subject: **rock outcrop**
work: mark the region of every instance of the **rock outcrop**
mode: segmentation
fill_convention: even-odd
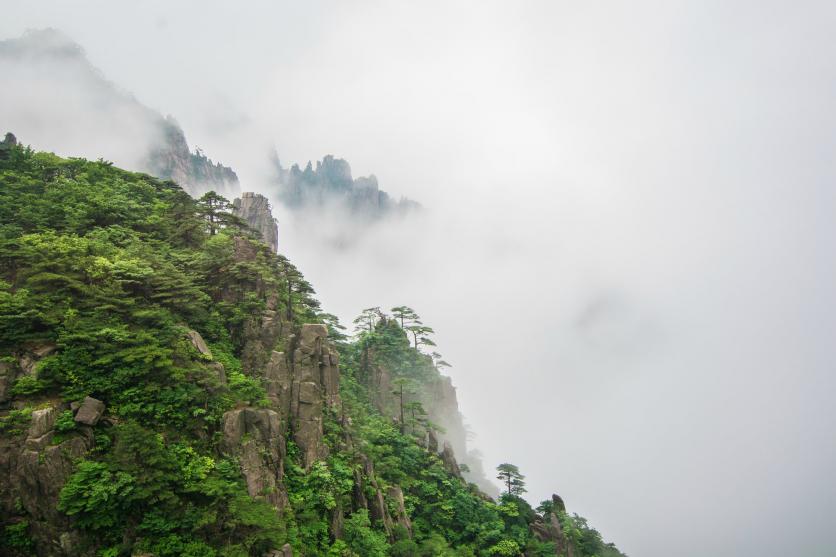
[[[68,407],[64,404],[56,404],[32,411],[28,427],[20,429],[18,434],[6,434],[0,438],[0,516],[14,516],[24,513],[29,523],[29,532],[36,545],[36,554],[48,557],[74,555],[71,549],[77,537],[67,516],[57,510],[58,497],[61,489],[74,470],[76,460],[84,456],[94,445],[92,428],[85,426],[63,436],[59,443],[54,428],[57,416]]]
[[[223,439],[221,443],[221,449],[224,454],[238,457],[242,473],[245,478],[249,495],[255,498],[263,498],[279,510],[284,509],[287,504],[287,492],[283,484],[284,469],[283,464],[286,448],[281,418],[277,412],[271,409],[246,407],[225,412],[223,419]]]
[[[83,400],[76,413],[74,419],[77,423],[90,426],[94,426],[98,423],[105,411],[105,404],[101,401],[89,396]]]
[[[327,342],[327,326],[318,324],[306,324],[301,327],[298,337],[294,335],[290,340],[291,349],[287,353],[274,351],[263,372],[268,396],[288,420],[293,439],[300,449],[304,466],[309,467],[314,461],[327,455],[327,450],[322,442],[323,430],[323,413],[327,407],[333,408],[339,405],[339,365],[337,353]]]
[[[252,228],[260,233],[263,241],[270,247],[273,253],[277,252],[278,248],[278,229],[277,220],[273,217],[269,201],[265,196],[251,192],[244,192],[240,198],[236,198],[233,202],[233,214],[240,218]]]
[[[5,138],[0,142],[0,160],[7,159],[12,148],[17,145],[17,140],[14,134],[9,132],[5,134]]]
[[[530,529],[534,537],[543,542],[550,542],[554,544],[557,555],[565,557],[574,557],[575,553],[575,547],[566,536],[558,519],[557,512],[565,512],[565,505],[562,499],[555,493],[552,497],[552,512],[545,513],[542,520],[538,518],[530,524]]]
[[[11,397],[11,390],[17,380],[25,376],[37,378],[37,364],[44,358],[54,353],[58,349],[54,343],[44,343],[38,345],[22,348],[12,355],[11,361],[0,361],[0,410],[8,407]]]
[[[386,503],[383,492],[375,476],[373,463],[367,456],[360,454],[362,473],[355,473],[354,500],[354,509],[364,508],[368,509],[371,520],[380,524],[384,529],[388,538],[392,538],[394,524]],[[365,494],[369,492],[370,496],[366,498]]]
[[[408,534],[411,537],[413,533],[411,521],[406,511],[403,492],[400,486],[390,486],[387,491],[387,495],[391,501],[393,501],[395,509],[395,522],[402,527]]]
[[[445,440],[442,451],[439,455],[443,463],[446,470],[451,474],[457,476],[461,476],[461,470],[456,460],[452,445]]]
[[[173,118],[167,117],[158,121],[160,141],[152,147],[145,164],[145,170],[158,177],[175,181],[192,196],[197,197],[209,191],[214,191],[226,197],[232,197],[240,191],[239,179],[232,169],[210,159],[198,148],[191,152],[182,129]]]

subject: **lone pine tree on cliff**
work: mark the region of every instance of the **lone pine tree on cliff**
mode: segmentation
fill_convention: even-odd
[[[497,479],[502,480],[506,486],[507,492],[510,495],[520,496],[526,492],[524,479],[525,477],[520,472],[517,466],[509,463],[502,463],[497,468],[498,474]]]
[[[209,191],[200,198],[197,202],[200,215],[207,221],[208,230],[210,235],[215,235],[219,229],[224,227],[231,215],[229,214],[230,204],[229,200],[213,191]]]

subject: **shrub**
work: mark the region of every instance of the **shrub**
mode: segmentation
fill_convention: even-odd
[[[76,423],[74,419],[73,414],[71,410],[66,410],[59,415],[56,419],[55,424],[55,430],[59,433],[66,433],[75,429],[76,427]]]

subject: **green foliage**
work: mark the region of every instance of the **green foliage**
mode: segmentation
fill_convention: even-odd
[[[582,557],[625,557],[613,544],[604,542],[599,532],[589,526],[586,519],[576,514],[570,515],[561,511],[558,514],[558,519],[565,534],[577,550],[576,554]]]
[[[360,509],[352,514],[345,522],[344,537],[346,543],[349,549],[356,555],[366,557],[386,557],[388,550],[388,545],[385,536],[380,532],[372,529],[367,509]]]
[[[45,382],[40,380],[33,376],[24,375],[16,380],[16,382],[10,390],[10,394],[14,396],[25,395],[31,395],[44,390],[47,386]]]
[[[19,435],[26,431],[31,421],[31,417],[33,409],[30,406],[22,409],[13,409],[5,416],[0,417],[0,432],[10,435]]]
[[[0,534],[0,549],[5,548],[17,551],[24,554],[30,554],[34,549],[34,544],[29,534],[29,523],[26,519],[19,522],[7,525]]]
[[[497,468],[498,474],[497,479],[501,480],[506,487],[507,494],[519,496],[526,492],[524,478],[525,478],[520,472],[517,466],[507,463],[502,463]]]
[[[487,550],[489,555],[506,556],[516,556],[520,554],[520,548],[516,541],[505,539],[507,540],[502,540]]]
[[[66,410],[57,416],[54,426],[55,430],[59,433],[67,433],[76,429],[76,423],[72,411]]]
[[[61,491],[58,509],[71,516],[77,515],[77,524],[84,529],[112,531],[115,526],[123,524],[126,520],[126,514],[136,496],[136,480],[130,475],[123,472],[111,472],[106,464],[90,461],[82,461]]]
[[[217,460],[184,443],[166,443],[161,436],[132,422],[116,427],[114,448],[103,461],[82,461],[61,491],[58,509],[75,518],[77,527],[94,532],[105,541],[116,542],[123,538],[125,531],[139,531],[136,547],[158,555],[210,555],[206,547],[243,548],[247,551],[261,551],[277,545],[284,539],[284,528],[274,509],[264,502],[255,500],[248,496],[236,462],[227,460]],[[231,544],[227,541],[234,532],[239,543]]]

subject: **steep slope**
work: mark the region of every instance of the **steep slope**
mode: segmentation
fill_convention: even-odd
[[[220,219],[215,206],[195,201],[174,183],[121,170],[107,163],[63,158],[22,148],[10,137],[0,145],[0,555],[278,556],[283,555],[401,556],[458,555],[621,555],[578,517],[570,517],[557,496],[535,510],[514,491],[494,500],[463,480],[452,450],[437,447],[436,426],[413,406],[392,420],[390,393],[379,384],[383,366],[402,394],[406,378],[428,386],[438,377],[438,362],[408,342],[406,326],[381,313],[357,339],[349,343],[332,317],[322,312],[301,272],[262,242],[260,235],[236,219]]]
[[[92,158],[103,157],[131,169],[146,172],[164,179],[173,179],[194,197],[212,189],[232,198],[239,193],[238,178],[232,169],[211,161],[198,149],[191,153],[182,130],[174,120],[147,107],[109,81],[88,61],[82,48],[54,28],[28,32],[19,38],[0,41],[0,71],[6,85],[0,89],[0,121],[42,148]]]

